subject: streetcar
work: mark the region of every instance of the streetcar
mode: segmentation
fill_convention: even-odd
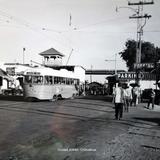
[[[80,94],[80,92],[82,93],[84,87],[85,77],[85,70],[80,66],[74,66],[72,71],[70,71],[64,68],[62,69],[55,69],[48,67],[41,67],[33,68],[29,69],[24,72],[24,81],[23,85],[24,93],[24,98],[28,100],[34,100],[32,99],[43,100],[55,100],[59,98],[69,98],[74,97]]]

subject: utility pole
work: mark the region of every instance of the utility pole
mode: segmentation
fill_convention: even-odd
[[[131,5],[134,6],[132,5],[136,6],[134,5],[138,6],[138,9],[136,9],[136,14],[133,15],[128,18],[133,19],[137,19],[137,37],[136,52],[136,76],[137,74],[136,82],[139,83],[139,72],[137,68],[138,63],[141,63],[141,50],[142,40],[143,32],[143,28],[146,24],[146,20],[152,17],[150,16],[152,15],[145,14],[143,13],[143,9],[144,5],[149,5],[154,4],[154,1],[153,0],[149,2],[140,0],[139,2],[135,2],[135,3],[128,2],[128,5],[131,6]]]

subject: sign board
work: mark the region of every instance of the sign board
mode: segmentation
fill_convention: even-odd
[[[155,80],[160,77],[160,75],[158,73],[157,75],[155,74],[150,73],[146,72],[144,72],[143,75],[144,75],[143,80]]]
[[[123,79],[132,80],[137,79],[135,78],[142,79],[143,78],[143,74],[141,73],[137,74],[139,73],[131,72],[122,72],[118,73],[118,79]]]
[[[36,76],[40,75],[40,72],[28,72],[25,74],[30,75],[36,75]]]
[[[137,69],[145,68],[148,69],[154,69],[154,63],[134,63],[134,68]]]
[[[138,78],[139,79],[142,80],[156,80],[157,78],[160,79],[160,74],[156,74],[158,75],[151,73],[147,72],[143,72],[142,74],[142,72],[138,74],[138,77],[137,76],[137,74],[134,72],[121,72],[117,74],[119,80],[134,80]]]

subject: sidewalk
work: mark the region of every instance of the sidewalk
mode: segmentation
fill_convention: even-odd
[[[152,107],[151,104],[148,110],[147,106],[147,103],[142,103],[142,105],[146,111],[147,110],[156,112],[160,112],[160,105],[154,105],[154,109],[152,111]]]

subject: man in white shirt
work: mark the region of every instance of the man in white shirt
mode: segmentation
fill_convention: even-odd
[[[122,119],[123,114],[123,110],[124,96],[124,92],[122,88],[120,83],[118,83],[118,87],[115,88],[115,94],[114,92],[115,100],[115,119],[119,119],[119,121],[121,117]]]
[[[129,112],[129,108],[131,104],[132,96],[132,91],[130,87],[128,85],[127,87],[124,91],[124,96],[125,102],[124,107],[125,111]]]

